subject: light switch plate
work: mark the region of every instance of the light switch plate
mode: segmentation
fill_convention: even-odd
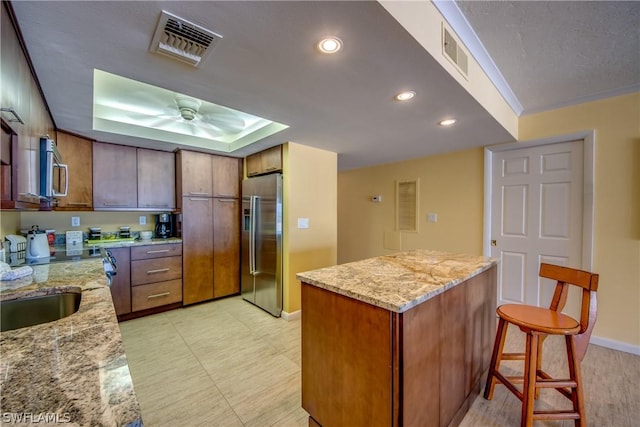
[[[80,217],[78,216],[72,216],[71,219],[71,226],[76,227],[80,226]]]
[[[428,222],[432,223],[436,223],[437,221],[437,213],[428,213],[428,214],[427,218]]]
[[[140,217],[139,215],[139,225],[146,225],[146,217],[145,215],[141,215]]]
[[[297,222],[299,230],[300,229],[308,229],[309,227],[309,219],[307,218],[298,218]]]

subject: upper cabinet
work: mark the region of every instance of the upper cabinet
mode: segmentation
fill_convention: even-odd
[[[175,209],[175,159],[173,153],[98,142],[93,143],[93,172],[94,210],[144,210],[148,211],[171,210]]]
[[[3,200],[2,208],[23,208],[38,209],[40,205],[39,193],[39,138],[44,135],[54,136],[55,128],[37,82],[32,75],[28,59],[23,50],[7,8],[7,4],[4,2],[0,7],[1,21],[0,25],[2,61],[0,61],[0,78],[1,84],[0,107],[15,110],[17,116],[7,110],[1,113],[4,128],[11,129],[7,132],[12,135],[15,143],[11,145],[11,156],[2,155],[3,159],[10,157],[12,162],[4,161],[3,175],[10,172],[13,190],[10,200]],[[18,116],[22,122],[18,121]]]
[[[131,147],[104,143],[93,142],[93,176],[94,210],[121,210],[137,208],[137,170],[136,147]]]
[[[175,209],[175,157],[174,153],[139,148],[137,151],[137,184],[138,208],[142,209],[171,210]]]
[[[68,165],[68,175],[69,183],[67,196],[63,197],[57,198],[53,209],[60,210],[91,210],[93,206],[93,193],[92,172],[93,158],[92,141],[62,132],[57,132],[56,144],[64,163]]]
[[[269,173],[282,171],[282,146],[279,145],[252,155],[246,157],[246,173],[248,177]]]
[[[212,197],[235,198],[240,197],[240,186],[241,172],[239,159],[196,152],[182,150],[177,153],[177,186],[180,194],[178,198],[191,196],[198,197]]]

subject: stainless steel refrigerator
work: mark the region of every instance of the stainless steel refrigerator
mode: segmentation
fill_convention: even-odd
[[[241,278],[241,294],[243,298],[277,317],[281,315],[282,305],[282,174],[271,174],[262,176],[244,179],[242,185],[242,212],[243,216]]]

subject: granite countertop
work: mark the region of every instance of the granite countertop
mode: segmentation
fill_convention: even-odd
[[[101,259],[92,258],[71,262],[64,262],[33,266],[34,275],[11,282],[0,282],[0,300],[7,300],[67,291],[82,291],[79,311],[65,318],[51,322],[0,333],[0,381],[2,416],[2,424],[21,424],[42,423],[49,426],[58,422],[67,425],[142,425],[140,409],[134,390],[109,289],[106,285]]]
[[[177,237],[170,237],[168,238],[155,238],[144,240],[146,239],[136,239],[132,241],[119,241],[115,240],[111,243],[108,239],[102,240],[98,243],[92,240],[88,240],[84,242],[84,247],[89,248],[94,246],[99,247],[107,247],[105,248],[114,247],[139,246],[151,245],[168,244],[175,244],[182,243],[182,239]]]
[[[395,312],[401,313],[492,267],[497,264],[497,260],[481,256],[425,250],[412,250],[391,255],[372,258],[297,274],[296,279],[309,284]]]

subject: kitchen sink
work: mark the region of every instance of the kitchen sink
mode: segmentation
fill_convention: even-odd
[[[78,311],[81,299],[81,292],[65,292],[62,293],[5,301],[0,302],[0,331],[7,331],[54,321],[68,316]]]

